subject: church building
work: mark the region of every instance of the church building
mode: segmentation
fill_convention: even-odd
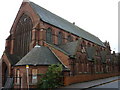
[[[102,42],[99,38],[75,25],[75,23],[72,23],[51,12],[32,2],[28,1],[23,1],[16,17],[10,31],[10,35],[7,37],[6,42],[5,49],[1,58],[2,62],[1,64],[2,66],[2,87],[9,88],[32,88],[36,87],[36,84],[40,77],[38,74],[45,73],[47,70],[48,66],[52,65],[53,64],[58,64],[58,63],[63,65],[63,76],[64,74],[63,83],[64,85],[68,85],[74,83],[92,80],[102,78],[118,75],[118,67],[117,58],[114,51],[112,54],[109,42]]]

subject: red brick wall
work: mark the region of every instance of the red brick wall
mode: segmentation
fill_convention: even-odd
[[[42,21],[39,22],[43,24],[42,25],[40,24],[41,25],[40,28],[45,28],[43,29],[51,28],[52,29],[53,41],[54,44],[58,44],[58,40],[57,42],[58,38],[58,33],[61,32],[63,33],[63,44],[67,42],[67,36],[70,35],[72,36],[74,41],[77,40],[75,39],[79,37],[77,36],[65,31],[66,30],[63,30],[52,25],[45,23]],[[44,40],[46,40],[46,37],[44,37]]]
[[[20,71],[21,82],[21,86],[16,84],[16,80],[14,79],[15,84],[14,82],[14,88],[19,88],[19,87],[23,88],[27,88],[27,84],[28,86],[27,81],[27,75],[26,66],[17,66],[15,67],[14,68],[14,72],[13,70],[14,74],[14,77],[16,77],[16,70],[19,69]],[[32,69],[37,69],[37,72],[38,74],[43,73],[44,74],[47,70],[48,66],[29,66],[29,84],[30,88],[36,87],[36,84],[32,84],[31,76],[30,76],[32,73]],[[40,79],[39,76],[38,79]]]
[[[64,77],[64,84],[65,86],[75,83],[87,81],[99,79],[104,78],[115,76],[119,75],[119,73],[111,73],[107,74],[84,74],[73,76],[68,76]]]
[[[11,38],[11,40],[7,41],[6,42],[7,47],[11,48],[10,49],[10,53],[13,54],[14,54],[13,50],[14,46],[14,35],[16,28],[18,22],[20,18],[23,14],[27,14],[31,19],[34,27],[38,22],[39,24],[40,20],[38,16],[37,14],[36,16],[36,14],[29,4],[30,3],[24,3],[26,2],[22,3],[22,4],[19,10],[14,22],[12,26],[12,28],[10,32],[10,35],[12,35]],[[31,44],[32,43],[30,46],[30,49],[33,48],[33,43],[34,45],[35,40],[32,40]],[[33,35],[31,36],[34,36],[34,32]]]
[[[70,66],[69,57],[62,52],[54,48],[46,43],[44,45],[49,47],[54,53],[61,61],[63,64],[70,68]]]
[[[8,71],[8,72],[9,77],[12,73],[11,72],[11,65],[8,58],[5,53],[4,53],[2,57],[2,63],[5,63],[7,65]],[[3,65],[2,68],[4,68]]]

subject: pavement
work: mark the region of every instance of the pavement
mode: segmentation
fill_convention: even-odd
[[[85,88],[83,89],[87,88],[85,89],[91,88],[104,84],[109,83],[115,81],[119,79],[120,81],[120,76],[114,76],[116,77],[111,77],[97,80],[85,82],[73,84],[63,87],[64,88],[70,88],[68,89],[75,88],[80,88],[82,89]]]

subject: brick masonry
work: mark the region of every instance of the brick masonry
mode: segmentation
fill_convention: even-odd
[[[33,30],[31,31],[32,35],[32,39],[30,44],[29,51],[36,45],[37,42],[40,45],[46,46],[50,48],[53,53],[60,59],[62,63],[70,69],[70,72],[73,72],[74,70],[75,76],[73,76],[65,77],[64,80],[65,85],[68,85],[73,83],[85,81],[95,79],[101,78],[109,76],[113,76],[117,74],[107,73],[110,75],[99,74],[95,74],[97,72],[103,72],[103,68],[104,66],[100,61],[100,57],[96,56],[94,57],[98,60],[96,63],[96,72],[95,69],[93,67],[93,62],[87,60],[87,54],[81,52],[81,46],[78,47],[76,54],[77,59],[75,60],[71,59],[68,55],[66,55],[62,52],[54,48],[48,44],[46,42],[46,29],[51,28],[52,30],[52,36],[53,44],[56,45],[58,44],[58,33],[61,32],[63,33],[62,43],[64,44],[68,42],[67,37],[69,35],[71,35],[73,37],[73,41],[75,41],[79,39],[77,38],[82,38],[71,33],[56,27],[47,23],[43,22],[40,18],[34,11],[29,4],[30,3],[24,2],[23,2],[17,15],[14,22],[11,30],[10,33],[11,38],[7,40],[6,41],[6,46],[5,46],[8,51],[8,53],[13,54],[14,54],[14,43],[15,37],[14,37],[17,24],[17,23],[22,15],[25,14],[29,16],[31,18],[33,26]],[[22,78],[21,87],[23,88],[27,88],[26,79],[26,67],[24,66],[19,66],[17,67],[11,66],[11,64],[8,57],[4,54],[3,53],[2,59],[4,63],[5,63],[9,71],[8,72],[9,74],[7,75],[14,77],[16,77],[16,70],[19,69],[20,71],[20,75]],[[98,45],[94,43],[84,39],[83,40],[80,44],[85,46],[85,48],[94,46],[99,51],[103,51],[101,50],[108,51],[110,55],[111,53],[110,47],[108,42],[105,43],[106,47],[107,48]],[[30,66],[30,67],[29,71],[31,75],[31,70],[35,68],[38,70],[38,73],[45,73],[47,69],[47,66]],[[111,72],[115,73],[118,71],[118,67],[115,65],[113,66],[110,61],[106,64],[109,65],[109,72]],[[1,65],[0,64],[0,69],[3,69],[3,71],[5,67]],[[91,77],[91,72],[94,73],[94,75]],[[15,88],[19,87],[19,85],[15,85]],[[1,73],[0,73],[0,77],[4,76],[4,74],[1,75]],[[74,62],[75,66],[73,67],[72,65]],[[33,86],[34,88],[34,85],[31,85],[31,87]],[[114,69],[111,68],[115,67],[114,68]],[[83,75],[78,75],[81,74]],[[83,74],[84,72],[84,76]],[[1,85],[1,81],[0,83]]]

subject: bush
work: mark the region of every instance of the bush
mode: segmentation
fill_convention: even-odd
[[[54,64],[50,66],[49,65],[47,72],[45,74],[41,74],[42,78],[41,77],[40,82],[39,80],[37,85],[39,90],[40,89],[44,89],[57,88],[61,86],[62,85],[61,81],[62,75],[62,65],[58,64]]]

